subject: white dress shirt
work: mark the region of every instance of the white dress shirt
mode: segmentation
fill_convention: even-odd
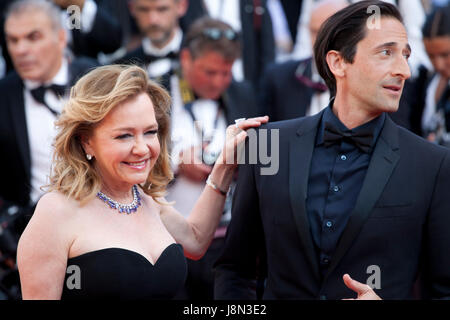
[[[55,117],[53,113],[44,105],[36,101],[29,91],[43,84],[34,81],[24,80],[24,92],[25,113],[31,159],[31,192],[30,197],[32,204],[36,203],[43,194],[41,187],[49,183],[48,177],[50,173],[53,153],[53,141],[56,135],[56,130],[54,125]],[[53,79],[48,84],[67,85],[69,78],[68,62],[64,60],[60,69]],[[61,112],[66,99],[61,99],[50,90],[45,93],[44,99],[51,108],[56,111]]]
[[[276,62],[282,62],[287,60],[290,58],[293,45],[292,38],[289,29],[285,13],[280,0],[267,0],[267,7],[269,11],[271,17],[276,48]]]
[[[181,47],[183,36],[182,30],[178,27],[173,38],[167,45],[162,48],[158,48],[154,46],[150,40],[146,37],[142,40],[142,44],[143,50],[145,54],[164,57],[171,52],[179,53]],[[151,63],[147,67],[147,71],[150,78],[155,78],[160,76],[170,71],[172,67],[172,63],[171,59],[167,58],[163,58]]]
[[[171,87],[173,103],[171,115],[171,151],[172,167],[175,173],[178,169],[179,157],[180,152],[194,146],[201,146],[203,141],[201,134],[195,127],[193,118],[184,106],[179,90],[178,77],[174,75],[171,79]],[[192,106],[192,110],[196,120],[203,129],[203,133],[204,137],[213,137],[208,146],[209,151],[219,154],[225,142],[225,134],[227,125],[225,116],[223,112],[219,110],[219,104],[215,101],[204,99],[197,99]],[[168,191],[167,200],[176,202],[174,206],[177,210],[185,216],[189,214],[203,190],[205,186],[205,182],[198,183],[193,182],[182,176],[178,176],[175,181]]]

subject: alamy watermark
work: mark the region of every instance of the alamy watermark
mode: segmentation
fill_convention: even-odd
[[[248,142],[248,156],[246,153],[245,143],[241,143],[235,148],[228,148],[227,153],[223,154],[223,159],[226,164],[261,164],[260,175],[274,175],[278,173],[280,161],[280,154],[279,150],[280,146],[279,129],[257,129],[251,128],[246,130]],[[207,146],[202,148],[194,148],[195,156],[190,155],[183,157],[185,164],[198,164],[205,163],[212,166],[221,152],[210,152]],[[192,131],[191,136],[197,136],[197,132],[196,128],[202,128],[201,121],[196,121]],[[201,146],[209,145],[210,139],[202,135],[201,140]],[[217,129],[215,129],[210,137],[215,135]],[[178,141],[172,141],[176,144]],[[269,142],[270,135],[270,144]]]
[[[371,265],[367,267],[366,272],[368,274],[370,274],[366,282],[367,285],[373,289],[381,289],[381,268],[377,265]]]
[[[66,270],[66,274],[70,274],[71,275],[67,277],[66,283],[66,287],[70,290],[76,289],[80,290],[81,288],[81,270],[79,266],[75,265],[69,265]]]
[[[367,28],[370,30],[376,29],[380,29],[381,27],[380,23],[381,15],[381,11],[378,5],[369,5],[367,9],[367,14],[371,14],[368,18],[366,24]]]
[[[80,30],[81,28],[81,9],[79,6],[75,5],[71,5],[66,9],[68,16],[68,18],[66,22],[67,27],[70,31],[75,29]]]

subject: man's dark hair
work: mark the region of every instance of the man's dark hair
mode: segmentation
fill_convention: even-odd
[[[382,1],[371,0],[354,3],[348,6],[339,11],[330,17],[324,22],[319,31],[314,46],[314,56],[318,72],[325,81],[330,91],[332,97],[336,92],[336,80],[329,68],[326,59],[327,54],[330,50],[334,50],[338,51],[346,62],[353,63],[356,52],[357,44],[366,37],[367,30],[366,25],[368,20],[375,12],[367,8],[371,6],[376,6],[380,14],[380,18],[385,17],[392,17],[403,23],[403,20],[396,6]]]
[[[447,6],[441,7],[436,7],[427,17],[422,29],[423,34],[423,38],[431,39],[432,38],[446,36],[450,36],[450,4],[445,5]]]
[[[226,23],[219,20],[208,17],[203,17],[194,22],[190,27],[183,42],[183,48],[188,48],[191,54],[194,59],[202,55],[206,52],[213,51],[223,56],[226,61],[233,61],[239,57],[241,53],[240,41],[237,33],[233,30],[231,26]]]

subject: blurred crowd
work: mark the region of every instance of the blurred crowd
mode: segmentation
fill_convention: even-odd
[[[226,127],[239,118],[268,114],[271,121],[280,121],[317,113],[327,106],[332,95],[317,72],[313,55],[315,37],[322,23],[338,10],[355,1],[338,0],[30,0],[1,0],[0,5],[1,17],[0,40],[0,149],[3,182],[0,186],[0,299],[19,299],[20,295],[15,259],[17,241],[43,191],[41,187],[46,184],[52,161],[52,142],[55,135],[54,123],[69,96],[70,87],[84,74],[95,66],[117,63],[142,65],[148,72],[149,77],[168,90],[172,98],[171,125],[171,158],[175,178],[169,188],[167,197],[181,213],[188,215],[204,186],[213,164],[224,143]],[[392,0],[402,13],[413,53],[409,59],[412,76],[405,84],[399,110],[390,116],[396,123],[434,143],[450,146],[450,9],[448,0]],[[189,273],[185,288],[179,295],[178,299],[213,299],[212,265],[219,255],[230,216],[232,189],[229,194],[222,221],[207,254],[198,261],[188,260]]]

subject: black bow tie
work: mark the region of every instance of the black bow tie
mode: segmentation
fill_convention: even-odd
[[[324,144],[326,148],[344,139],[350,140],[355,145],[361,150],[366,153],[370,152],[373,139],[373,132],[372,128],[361,128],[356,132],[344,132],[338,128],[337,128],[330,122],[326,121],[324,131]]]
[[[155,62],[155,61],[164,59],[177,60],[178,58],[178,54],[172,51],[168,53],[168,54],[160,56],[149,54],[145,54],[144,52],[144,61],[147,65],[148,64]]]
[[[66,86],[62,85],[50,84],[52,85],[45,86],[41,86],[31,90],[30,91],[31,94],[36,101],[44,105],[45,105],[56,117],[59,113],[50,107],[46,102],[44,98],[46,91],[49,90],[53,91],[57,96],[62,97],[65,95],[66,91]]]

